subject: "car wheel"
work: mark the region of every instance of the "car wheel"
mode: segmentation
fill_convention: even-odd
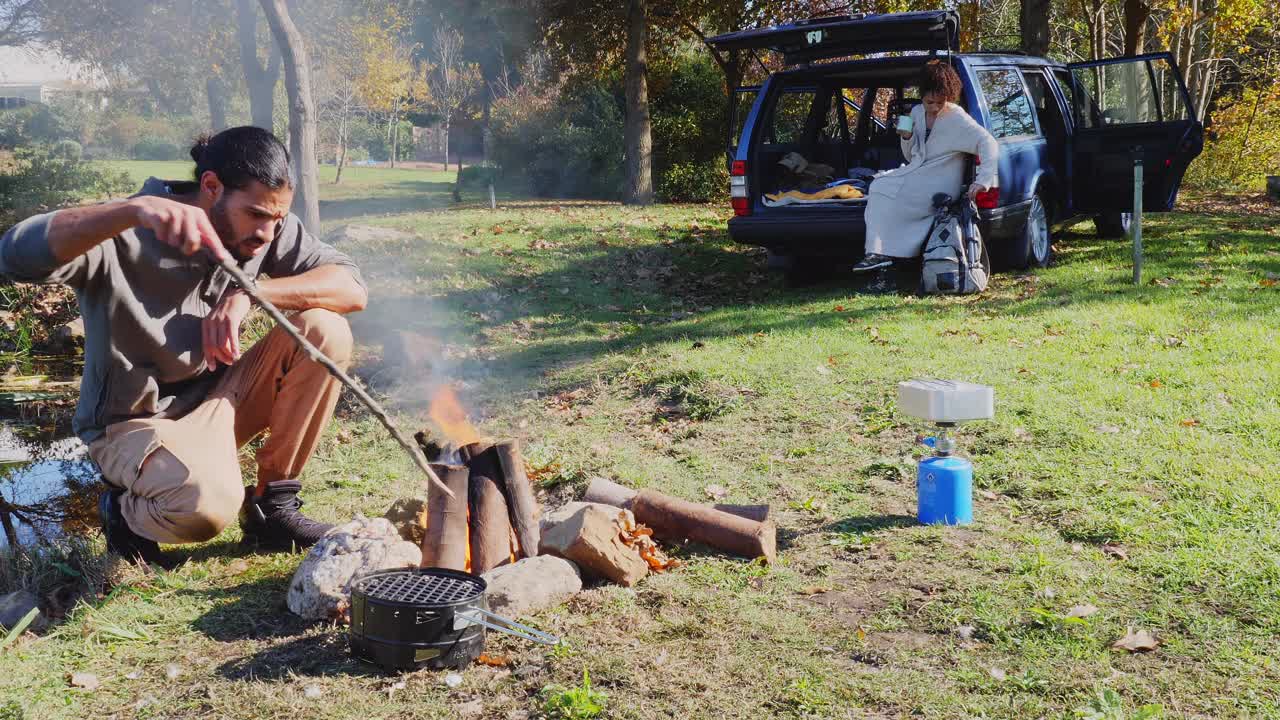
[[[1021,231],[1007,242],[996,246],[999,250],[998,265],[1005,269],[1023,270],[1034,267],[1046,267],[1052,259],[1052,241],[1051,222],[1048,210],[1040,194],[1036,193],[1032,198],[1025,223]]]
[[[1107,239],[1121,239],[1127,236],[1131,225],[1132,213],[1128,212],[1112,212],[1098,215],[1094,218],[1097,237]]]

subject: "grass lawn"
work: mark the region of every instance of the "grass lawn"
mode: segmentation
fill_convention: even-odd
[[[1142,705],[1158,704],[1169,718],[1280,718],[1280,408],[1277,404],[1280,278],[1274,214],[1218,211],[1153,217],[1145,228],[1148,283],[1132,287],[1125,245],[1095,240],[1087,223],[1059,240],[1056,266],[1030,275],[999,275],[982,298],[948,299],[853,294],[839,283],[793,290],[765,273],[761,254],[729,243],[722,208],[671,206],[637,209],[583,202],[505,201],[495,213],[475,201],[450,207],[445,174],[356,168],[342,186],[324,185],[326,227],[355,222],[396,227],[413,238],[351,247],[372,287],[371,307],[352,321],[366,362],[374,362],[387,329],[412,329],[439,337],[483,431],[522,438],[558,499],[580,491],[592,474],[699,500],[713,484],[728,489],[724,502],[773,504],[780,526],[780,561],[774,568],[691,549],[677,550],[688,565],[629,589],[603,585],[528,620],[568,642],[553,650],[490,634],[489,648],[510,660],[509,668],[473,666],[456,689],[430,671],[392,679],[347,659],[343,627],[303,624],[284,610],[285,587],[300,557],[246,555],[232,527],[177,570],[148,577],[128,573],[109,598],[82,607],[52,633],[0,653],[0,701],[10,698],[32,718],[425,718],[538,716],[545,698],[590,676],[611,718],[1069,718],[1109,687],[1120,703],[1098,718],[1134,718]],[[915,437],[928,429],[895,412],[895,383],[918,375],[964,379],[996,386],[997,418],[961,428],[960,447],[976,464],[976,524],[967,528],[919,527],[913,522]],[[382,513],[395,497],[421,493],[421,479],[372,419],[353,410],[334,423],[306,474],[308,510],[329,521]],[[1156,651],[1133,655],[1110,648],[1130,627],[1159,637]],[[66,674],[85,670],[103,681],[94,693],[67,687]],[[157,173],[154,164],[132,164],[136,177]]]

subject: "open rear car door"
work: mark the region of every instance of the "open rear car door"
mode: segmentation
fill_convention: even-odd
[[[718,50],[772,50],[782,54],[788,66],[839,57],[901,51],[942,51],[958,49],[959,15],[953,9],[919,12],[828,16],[758,29],[745,30],[712,37],[707,43]]]
[[[1185,170],[1203,148],[1203,126],[1195,117],[1183,79],[1170,53],[1145,55],[1071,64],[1074,130],[1069,145],[1072,208],[1081,214],[1132,210],[1134,153],[1139,151],[1143,159],[1144,184],[1143,205],[1145,211],[1169,211],[1173,207]]]

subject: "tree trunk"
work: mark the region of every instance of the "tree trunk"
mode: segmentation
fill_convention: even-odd
[[[240,49],[241,60],[250,102],[251,122],[255,126],[270,130],[274,130],[274,94],[281,67],[281,55],[272,41],[267,48],[268,60],[264,68],[258,56],[257,22],[257,7],[254,0],[237,0],[237,37]]]
[[[349,120],[344,116],[340,121],[338,135],[339,154],[336,160],[336,173],[334,183],[336,185],[340,183],[347,155],[349,127]]]
[[[647,31],[647,0],[629,0],[627,23],[626,68],[625,92],[626,96],[625,137],[626,172],[623,202],[630,205],[648,205],[653,203],[652,163],[652,143],[647,86],[647,61],[645,48]]]
[[[1050,12],[1051,4],[1050,0],[1021,0],[1020,25],[1022,42],[1021,49],[1028,54],[1035,56],[1043,56],[1048,53],[1050,40]]]
[[[443,131],[444,167],[444,171],[447,172],[449,167],[449,142],[450,126],[448,114],[446,112],[442,127]]]
[[[209,108],[210,120],[210,129],[215,132],[227,128],[226,99],[225,86],[221,79],[211,74],[206,80],[206,90]]]
[[[275,39],[283,52],[286,84],[289,98],[290,135],[290,148],[297,175],[293,210],[302,220],[305,227],[313,233],[320,233],[317,160],[315,151],[316,137],[316,118],[307,53],[300,33],[290,17],[284,0],[260,0]]]
[[[1142,53],[1145,47],[1146,29],[1151,12],[1150,5],[1144,0],[1124,0],[1124,23],[1125,27],[1124,44],[1124,55],[1137,55]]]

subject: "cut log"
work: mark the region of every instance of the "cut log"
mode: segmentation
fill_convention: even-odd
[[[610,505],[624,509],[631,509],[638,491],[626,487],[603,478],[596,477],[592,479],[583,498],[584,502]],[[763,522],[769,519],[771,512],[769,505],[716,504],[712,506],[717,510],[759,522]]]
[[[763,522],[769,519],[771,514],[771,508],[768,504],[758,505],[716,504],[711,506],[716,510],[734,515],[757,522]]]
[[[630,509],[631,504],[638,492],[606,479],[597,477],[592,479],[583,498],[584,502],[605,504],[625,509]]]
[[[682,500],[651,490],[642,490],[637,494],[630,508],[639,522],[652,528],[656,537],[670,541],[691,541],[747,558],[764,557],[769,564],[776,562],[776,527],[772,521],[757,522],[703,505]]]
[[[516,533],[521,557],[532,557],[538,554],[540,535],[539,517],[541,512],[530,482],[525,471],[524,462],[517,443],[513,441],[499,443],[493,446],[502,476],[502,483],[505,493],[510,522]]]
[[[497,482],[488,476],[472,473],[470,479],[470,490],[471,514],[470,518],[471,572],[478,575],[511,562],[511,526],[503,493]]]
[[[428,515],[426,532],[422,544],[422,566],[464,570],[469,536],[467,512],[468,506],[469,468],[459,465],[432,465],[433,469],[453,495],[452,499],[432,484],[428,486]]]

